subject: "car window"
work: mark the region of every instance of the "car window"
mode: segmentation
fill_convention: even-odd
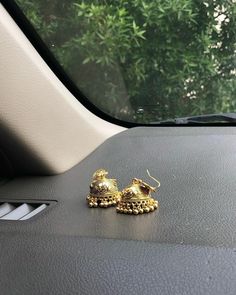
[[[125,121],[149,124],[178,117],[221,113],[236,112],[236,4],[234,0],[197,1],[193,0],[88,0],[84,1],[74,0],[17,0],[16,2],[65,71],[90,102],[105,113],[115,118]]]

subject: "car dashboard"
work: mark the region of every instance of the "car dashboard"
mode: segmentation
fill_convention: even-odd
[[[0,198],[12,202],[24,200],[31,202],[53,202],[53,204],[29,220],[0,221],[1,289],[1,294],[117,294],[235,294],[236,284],[236,180],[236,129],[232,127],[136,127],[123,132],[107,140],[80,163],[65,173],[55,176],[22,176],[9,180],[0,187]],[[161,185],[153,197],[159,201],[159,209],[149,214],[135,215],[117,214],[115,208],[89,208],[86,201],[92,174],[99,168],[103,168],[109,171],[109,175],[117,179],[119,189],[123,189],[135,177],[140,178],[147,182],[153,182],[146,173],[147,168],[152,175],[160,181]]]

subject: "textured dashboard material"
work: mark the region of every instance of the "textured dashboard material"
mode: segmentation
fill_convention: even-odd
[[[159,127],[157,128],[133,128],[109,139],[78,165],[67,172],[58,176],[24,177],[14,179],[0,187],[0,198],[11,200],[21,199],[40,200],[57,200],[58,204],[25,222],[0,221],[0,286],[4,294],[165,294],[236,294],[236,127],[197,128]],[[120,189],[126,186],[134,176],[150,182],[145,170],[148,168],[151,174],[160,180],[161,186],[155,197],[159,200],[160,208],[151,214],[136,216],[116,214],[115,209],[88,209],[85,199],[93,172],[100,167],[108,169],[110,176],[117,178]]]

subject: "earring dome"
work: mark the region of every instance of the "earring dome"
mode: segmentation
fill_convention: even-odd
[[[118,190],[117,183],[116,179],[111,179],[107,178],[108,172],[104,169],[98,169],[93,175],[92,181],[90,185],[90,192],[88,196],[87,197],[87,201],[90,208],[103,207],[105,208],[108,207],[116,205],[119,200],[120,194]]]
[[[139,214],[148,213],[153,211],[158,208],[158,201],[152,198],[151,193],[151,192],[155,192],[156,188],[151,186],[140,179],[135,178],[131,181],[133,182],[128,186],[121,192],[121,196],[120,201],[117,206],[116,209],[118,213],[133,214],[137,215]]]

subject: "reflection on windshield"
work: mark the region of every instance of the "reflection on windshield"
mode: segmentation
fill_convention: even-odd
[[[72,0],[17,0],[18,4],[40,35],[43,40],[78,87],[94,105],[114,117],[127,121],[146,123],[180,117],[207,114],[236,112],[236,5],[234,0],[224,1],[220,0],[208,1],[182,0],[122,0],[118,1],[110,0],[88,0],[84,1]]]

